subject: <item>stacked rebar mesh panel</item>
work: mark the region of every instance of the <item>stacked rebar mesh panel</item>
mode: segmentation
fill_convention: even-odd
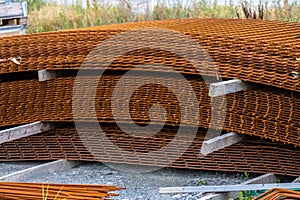
[[[42,134],[24,138],[11,142],[6,143],[1,145],[1,161],[36,160],[52,160],[63,159],[89,161],[94,161],[131,164],[139,164],[147,166],[159,166],[164,167],[169,160],[175,160],[170,167],[204,170],[222,171],[237,172],[272,173],[284,175],[295,176],[299,175],[300,166],[299,162],[300,156],[298,148],[291,146],[259,139],[254,137],[214,152],[200,159],[199,155],[206,130],[200,128],[196,136],[188,131],[180,137],[176,136],[177,127],[166,127],[157,135],[153,137],[145,132],[144,136],[134,137],[123,132],[117,127],[111,124],[101,124],[108,139],[119,148],[109,148],[101,142],[103,140],[96,129],[90,128],[89,124],[81,126],[83,134],[79,135],[76,130],[72,125],[64,128],[59,128]],[[171,141],[176,145],[170,146],[173,151],[169,154],[162,154],[161,156],[131,157],[129,153],[134,151],[137,154],[147,153],[157,151],[166,145],[170,145]],[[183,144],[190,141],[191,146],[186,150],[176,144]],[[138,130],[132,130],[134,134],[138,134]],[[128,155],[123,154],[124,151],[129,152]]]
[[[103,26],[99,27],[12,37],[0,39],[1,66],[0,71],[3,80],[10,75],[12,78],[1,83],[0,111],[0,127],[13,126],[38,121],[73,122],[74,101],[86,102],[93,97],[83,92],[79,99],[74,98],[74,94],[87,90],[97,77],[93,75],[94,70],[106,70],[99,80],[95,96],[95,105],[90,107],[75,107],[81,115],[76,121],[91,123],[94,117],[89,114],[95,109],[95,116],[106,133],[118,148],[110,151],[114,155],[119,147],[132,152],[148,152],[167,145],[177,132],[179,126],[199,128],[195,140],[188,132],[180,141],[192,143],[191,147],[174,162],[171,167],[227,171],[248,171],[260,173],[270,172],[295,176],[299,175],[299,162],[298,153],[300,124],[298,119],[300,99],[299,93],[300,41],[297,37],[300,32],[298,23],[277,22],[254,20],[214,19],[180,19],[176,20],[154,21]],[[101,144],[95,130],[86,128],[79,136],[75,128],[73,126],[2,144],[1,160],[52,160],[64,158],[76,160],[84,160],[119,163],[163,166],[159,161],[150,163],[148,159],[133,159],[106,155],[101,148]],[[132,35],[141,40],[150,35],[145,33],[150,29],[154,31],[151,37],[174,41],[171,45],[178,46],[183,53],[194,54],[193,49],[182,43],[181,38],[172,38],[174,30],[191,38],[208,53],[221,77],[216,77],[216,71],[204,66],[198,70],[185,58],[173,52],[157,48],[142,48],[116,57],[113,61],[88,56],[97,46],[118,35],[119,40],[111,45],[132,47],[136,45],[134,40],[131,44],[126,34],[119,34],[133,30]],[[186,104],[193,104],[193,98],[184,93],[190,88],[184,88],[184,83],[172,76],[169,67],[181,73],[190,84],[196,95],[199,106],[199,112],[196,117],[186,108],[181,108],[176,95],[168,88],[154,84],[146,84],[135,91],[131,98],[125,101],[127,95],[121,93],[115,101],[117,105],[129,104],[130,117],[122,112],[113,113],[111,102],[115,86],[121,81],[125,90],[135,84],[135,81],[166,80],[172,87],[182,91],[181,95]],[[229,131],[264,138],[264,140],[254,137],[203,157],[199,158],[199,153],[207,128]],[[208,84],[202,76],[215,78],[235,78],[259,84],[258,88],[226,95],[219,103],[219,107],[213,107],[212,99],[208,95]],[[85,81],[81,88],[74,87],[77,79],[73,76],[68,76],[41,82],[28,73],[22,80],[15,80],[13,76],[40,70],[60,70],[73,75],[84,64],[87,73]],[[164,128],[153,137],[145,132],[142,138],[131,138],[119,129],[115,119],[126,125],[132,121],[145,127],[150,122],[159,125],[164,124]],[[148,112],[153,104],[160,104],[166,111],[166,119],[151,119]],[[218,124],[219,117],[212,123],[212,111],[218,110],[226,112],[224,123]],[[127,80],[122,82],[122,75],[133,68],[144,75],[133,75]],[[160,160],[165,163],[172,155],[162,155]],[[20,64],[10,61],[17,56],[22,58]],[[174,155],[178,155],[179,149],[174,148]],[[152,76],[152,71],[160,73]],[[221,106],[226,103],[225,110]],[[109,65],[108,70],[103,66]],[[89,152],[92,148],[94,153]]]
[[[0,73],[7,73],[43,69],[78,69],[81,65],[85,57],[101,42],[119,33],[138,28],[164,28],[171,30],[178,31],[187,35],[194,39],[206,50],[215,62],[218,67],[222,77],[233,78],[239,78],[243,80],[271,85],[295,91],[299,91],[299,80],[293,76],[299,66],[299,60],[300,54],[299,50],[300,44],[298,36],[299,34],[299,27],[298,23],[277,22],[255,20],[211,19],[183,19],[179,20],[154,21],[104,26],[95,28],[37,34],[20,37],[5,38],[1,39],[1,57],[6,58],[22,56],[22,64],[18,65],[7,62],[1,63]],[[160,51],[150,50],[139,51],[137,55],[133,52],[116,59],[110,67],[116,70],[126,70],[131,69],[132,65],[159,62],[173,67],[177,70],[188,74],[199,73],[183,58],[173,56],[169,57],[165,51],[162,55]],[[171,31],[169,35],[158,35],[156,36],[168,38],[172,33]],[[181,41],[177,41],[174,37],[174,43],[179,45]],[[119,44],[127,41],[125,37]]]
[[[226,113],[225,122],[214,128],[218,128],[243,134],[253,135],[299,146],[300,110],[300,97],[298,93],[265,86],[241,92],[226,95]],[[25,80],[21,81],[5,82],[1,84],[1,110],[2,114],[0,120],[1,126],[8,126],[34,122],[37,121],[72,122],[73,118],[72,105],[73,89],[75,77],[64,77],[42,82],[35,80]],[[117,75],[104,75],[99,82],[95,103],[96,115],[100,122],[114,122],[114,117],[117,117],[125,122],[132,120],[140,124],[145,124],[150,122],[150,118],[147,111],[153,104],[158,103],[166,109],[167,113],[166,124],[175,126],[180,124],[195,126],[198,124],[202,127],[209,127],[211,120],[212,104],[209,96],[207,87],[203,79],[196,77],[188,78],[198,98],[200,107],[200,117],[198,122],[194,120],[196,116],[192,116],[188,110],[185,112],[179,110],[180,106],[176,96],[169,90],[162,87],[158,87],[154,84],[149,84],[139,88],[134,96],[130,99],[131,119],[126,115],[122,113],[113,116],[111,105],[111,98],[113,94],[114,88],[121,76]],[[129,86],[133,85],[136,80],[167,79],[172,83],[174,87],[181,87],[182,81],[166,77],[153,77],[149,76],[137,77],[133,77],[128,81],[123,83]],[[89,115],[93,108],[87,107],[83,107],[76,110],[83,113],[80,121],[89,121],[94,117]],[[85,85],[81,90],[86,90],[92,84],[88,76]],[[85,102],[93,97],[84,95],[80,101]],[[116,100],[119,104],[123,104],[125,95]],[[192,104],[192,99],[186,95],[185,101]],[[159,124],[165,123],[162,121],[155,121]],[[182,113],[186,113],[186,116],[182,116]]]

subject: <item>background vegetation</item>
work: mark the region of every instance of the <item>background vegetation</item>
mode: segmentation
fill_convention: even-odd
[[[27,30],[28,33],[32,33],[49,31],[76,28],[102,25],[107,24],[127,22],[149,20],[156,20],[176,18],[255,18],[261,18],[269,20],[279,20],[300,22],[300,3],[295,0],[293,2],[289,2],[286,0],[275,0],[271,3],[261,3],[256,6],[252,6],[246,1],[241,1],[235,6],[231,0],[226,4],[221,5],[215,0],[195,0],[192,2],[192,6],[184,6],[175,0],[171,6],[167,6],[168,4],[164,1],[159,1],[151,12],[139,13],[134,13],[130,4],[125,0],[120,0],[117,4],[103,3],[101,5],[94,0],[90,2],[84,7],[81,5],[58,5],[54,3],[46,3],[42,0],[28,0],[29,14],[29,24]]]

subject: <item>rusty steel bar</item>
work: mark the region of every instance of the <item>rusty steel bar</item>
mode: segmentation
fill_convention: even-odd
[[[101,148],[104,145],[100,142],[103,135],[98,134],[96,129],[90,128],[89,124],[83,125],[82,130],[84,132],[79,135],[73,126],[53,130],[40,135],[36,135],[0,145],[0,161],[40,160],[55,160],[60,159],[107,162],[116,163],[135,164],[150,166],[165,166],[165,162],[173,156],[179,157],[168,167],[231,172],[250,172],[263,174],[268,173],[295,176],[299,176],[300,166],[300,152],[299,148],[255,138],[250,138],[221,150],[216,151],[204,157],[199,156],[201,145],[204,139],[206,129],[200,127],[196,138],[192,140],[191,133],[187,132],[179,137],[175,138],[176,134],[176,127],[166,127],[158,134],[154,136],[150,135],[138,136],[134,137],[123,132],[113,124],[102,123],[101,126],[106,136],[115,146],[115,148],[106,149],[106,151]],[[158,158],[144,157],[136,158],[119,156],[119,150],[140,153],[145,153],[158,150],[167,145],[172,149],[171,140],[178,144],[190,141],[192,144],[186,151],[182,148],[173,148],[173,153],[167,155],[162,153],[160,157],[161,163],[157,160]],[[86,146],[91,149],[96,152],[89,152]],[[132,133],[140,131],[132,129]]]
[[[0,182],[0,199],[11,199],[15,200],[30,199],[65,199],[63,198],[72,199],[88,199],[90,200],[103,199],[103,200],[112,196],[117,196],[119,195],[113,192],[124,189],[118,187],[106,185],[95,185],[73,184],[63,184],[41,183],[33,183],[11,182]]]
[[[190,103],[192,98],[183,95],[181,100],[176,98],[170,89],[158,87],[154,84],[141,87],[136,91],[130,101],[130,105],[131,119],[125,114],[119,113],[115,116],[112,115],[111,100],[113,100],[120,104],[124,104],[123,100],[126,96],[121,96],[116,99],[112,99],[112,95],[115,85],[121,77],[120,75],[106,75],[101,78],[98,87],[95,102],[95,109],[99,122],[114,122],[114,116],[126,122],[132,119],[136,123],[143,124],[147,123],[151,120],[148,114],[151,105],[158,103],[166,109],[167,113],[166,121],[156,121],[156,123],[161,124],[165,123],[171,125],[178,126],[179,124],[184,125],[200,126],[208,128],[211,122],[212,110],[227,113],[223,124],[217,121],[212,126],[217,129],[222,129],[242,134],[253,135],[298,146],[300,146],[300,140],[299,136],[300,128],[300,111],[298,110],[300,101],[300,95],[296,92],[292,92],[274,88],[270,89],[268,86],[264,86],[246,91],[226,95],[226,102],[221,102],[216,108],[212,108],[211,98],[208,95],[208,89],[203,79],[193,77],[187,78],[195,92],[198,99],[200,116],[199,121],[195,121],[195,116],[190,115],[188,110],[182,110],[180,100]],[[0,111],[1,115],[0,122],[0,127],[29,123],[37,121],[68,122],[73,121],[73,116],[72,103],[76,105],[82,105],[94,98],[84,93],[75,101],[72,97],[73,93],[74,77],[66,77],[39,83],[39,80],[26,80],[0,83]],[[77,110],[81,115],[80,121],[90,121],[93,116],[90,115],[93,109],[88,106],[84,107],[79,106]],[[124,82],[124,91],[138,80],[160,79],[162,77],[140,76],[131,76],[130,81]],[[181,85],[181,81],[171,77],[163,77],[175,86]],[[90,87],[91,81],[91,77],[87,76],[85,85],[79,89],[83,91]],[[220,106],[226,103],[225,107]],[[189,88],[184,88],[184,90],[189,90]],[[187,114],[183,116],[183,111]]]
[[[300,39],[296,37],[299,35],[300,29],[298,24],[294,23],[271,21],[236,19],[178,19],[176,20],[153,21],[110,25],[83,29],[79,29],[13,37],[4,38],[0,39],[0,53],[2,61],[0,64],[0,73],[4,73],[58,69],[78,69],[87,55],[99,44],[109,38],[119,33],[139,28],[153,28],[170,29],[170,35],[157,32],[153,37],[166,38],[172,37],[172,32],[177,31],[191,37],[205,49],[213,60],[223,78],[237,78],[241,80],[270,85],[295,91],[300,91],[299,77],[300,47]],[[172,67],[182,73],[187,74],[198,74],[193,67],[184,58],[174,55],[170,52],[154,49],[141,49],[134,52],[130,52],[117,58],[109,67],[113,70],[128,70],[134,65],[148,64],[153,62],[167,65]],[[175,38],[173,43],[185,49],[191,55],[191,50]],[[207,68],[200,72],[207,75],[215,76],[215,72]],[[8,58],[16,58],[21,57],[20,65],[13,62]],[[128,43],[127,37],[120,38],[119,44]],[[91,65],[91,69],[102,67],[94,63],[95,66]],[[158,65],[157,70],[162,71],[167,70]],[[143,34],[142,30],[139,34],[141,38]]]
[[[216,71],[206,66],[206,60],[199,62],[203,65],[199,72],[186,58],[165,49],[143,48],[117,56],[111,64],[106,57],[99,61],[96,56],[90,58],[86,64],[88,70],[103,70],[105,65],[109,64],[109,68],[99,81],[95,100],[95,108],[81,105],[93,98],[84,93],[76,99],[72,99],[75,77],[63,77],[43,82],[29,78],[25,80],[15,80],[11,76],[8,81],[0,83],[0,128],[39,121],[62,122],[73,122],[72,103],[82,115],[77,121],[92,122],[91,109],[95,109],[97,118],[110,140],[123,150],[143,153],[157,150],[171,143],[179,126],[199,126],[199,133],[193,142],[190,132],[175,141],[194,143],[189,149],[173,148],[173,155],[179,155],[181,151],[186,151],[170,167],[210,170],[282,174],[294,176],[299,176],[300,120],[299,115],[300,83],[299,78],[300,40],[296,38],[300,31],[299,24],[295,23],[255,20],[227,19],[179,19],[174,20],[141,22],[106,26],[4,38],[0,38],[0,78],[17,72],[22,73],[35,72],[39,70],[78,70],[89,53],[106,40],[120,33],[139,28],[157,28],[150,38],[170,39],[183,52],[192,55],[197,53],[178,38],[174,38],[173,31],[177,31],[191,38],[207,51],[222,78],[237,78],[241,80],[262,84],[259,88],[229,94],[214,108],[206,85],[200,75],[216,77]],[[63,159],[163,166],[170,155],[161,154],[160,160],[154,163],[143,157],[139,159],[119,156],[118,148],[108,149],[109,153],[105,154],[97,145],[97,135],[95,130],[85,129],[86,135],[78,136],[74,127],[63,128],[1,144],[0,153],[0,161],[23,160],[50,160]],[[170,73],[168,66],[185,75],[196,94],[199,105],[200,119],[190,114],[189,109],[181,110],[179,100],[192,104],[191,97],[184,95],[179,99],[167,88],[149,84],[139,87],[129,101],[131,118],[121,112],[112,115],[111,100],[123,105],[125,96],[121,94],[117,99],[112,99],[113,89],[123,73],[134,68],[139,71],[153,71]],[[210,127],[269,139],[273,142],[252,138],[214,152],[202,158],[198,157],[206,128]],[[115,123],[114,117],[118,117],[124,124],[131,120],[138,124],[145,125],[151,121],[157,124],[166,124],[161,132],[159,137],[147,137],[147,133],[142,133],[143,137],[133,138],[122,132]],[[148,76],[132,76],[130,80],[123,82],[125,91],[138,80],[167,79],[176,89],[184,83],[172,77],[154,77]],[[166,121],[149,119],[149,110],[153,104],[160,104],[167,112]],[[134,48],[135,42],[130,42],[126,36],[121,34],[119,40],[109,46],[117,47],[121,45]],[[85,91],[91,86],[91,74],[81,88],[77,88],[75,92]],[[219,116],[211,121],[212,116],[226,111],[225,124],[219,124],[223,117]],[[143,41],[148,36],[141,31],[133,33]],[[89,141],[89,148],[96,150],[92,155],[83,143]],[[188,91],[189,87],[181,90]],[[221,106],[226,104],[226,108]]]
[[[269,200],[286,199],[299,199],[300,197],[300,192],[298,191],[290,190],[282,188],[273,188],[275,189],[271,189],[258,196],[253,198],[253,200]]]

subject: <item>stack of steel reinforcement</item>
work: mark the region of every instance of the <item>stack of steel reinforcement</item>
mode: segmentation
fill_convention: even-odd
[[[173,160],[169,167],[210,170],[285,174],[298,177],[300,166],[299,158],[300,134],[300,81],[300,39],[296,39],[300,32],[299,24],[295,23],[263,21],[258,20],[210,19],[180,19],[176,20],[155,21],[121,24],[73,30],[3,38],[0,39],[0,89],[0,127],[4,128],[38,121],[65,122],[69,125],[64,128],[59,128],[36,135],[1,144],[0,161],[17,160],[54,160],[63,158],[77,160],[163,166],[166,160]],[[204,157],[199,157],[201,146],[208,128],[252,136],[239,143],[214,152]],[[129,31],[136,40],[148,42],[152,40],[171,41],[173,46],[185,55],[197,55],[197,51],[180,37],[174,38],[174,31],[190,38],[201,47],[211,59],[195,61],[201,67],[196,69],[191,61],[164,46],[154,48],[144,47],[131,51],[136,45],[136,41],[131,41],[125,33]],[[258,84],[257,88],[225,95],[216,107],[209,95],[210,78],[214,80],[234,78]],[[186,150],[175,147],[171,155],[162,154],[159,159],[150,157],[137,159],[117,156],[120,149],[131,152],[144,153],[155,151],[172,144],[173,139],[178,143],[182,142],[192,143]],[[117,148],[107,151],[102,145],[96,130],[85,125],[93,122],[96,118],[106,136]],[[117,56],[112,55],[100,57],[88,55],[102,44],[106,44],[105,48],[118,51],[118,47],[128,47],[128,52]],[[55,79],[39,82],[33,74],[42,69],[60,71],[63,75]],[[130,126],[133,122],[143,128],[150,123],[163,126],[162,130],[154,135]],[[194,92],[198,103],[199,114],[192,112],[189,107],[181,107],[181,102],[194,107],[193,97],[186,92],[191,89],[183,83],[187,80]],[[164,118],[152,118],[150,110],[156,103],[166,111]],[[75,75],[82,65],[85,70],[81,87],[75,87],[78,80]],[[80,134],[74,126],[74,108],[80,115],[75,122],[85,122]],[[123,108],[129,105],[129,114],[113,111],[112,98],[115,104]],[[126,92],[139,82],[146,83],[136,88],[128,100]],[[99,78],[95,93],[84,92],[89,90],[97,78]],[[138,135],[134,137],[122,130],[119,123]],[[184,81],[172,75],[171,68],[183,75]],[[115,89],[121,82],[122,92],[114,98]],[[179,138],[175,137],[179,127],[187,127]],[[138,73],[127,75],[128,79],[122,79],[123,75],[134,68]],[[196,127],[198,131],[195,138],[188,127]],[[225,113],[224,120],[219,117],[213,118],[214,113]],[[169,84],[170,88],[157,84],[162,80]],[[105,70],[100,79],[95,71]],[[117,36],[119,41],[104,43]],[[146,30],[154,30],[150,38]],[[91,99],[95,99],[90,106],[85,106]],[[179,97],[171,90],[180,91]],[[211,68],[205,66],[211,64],[216,66]],[[22,59],[16,62],[17,57]],[[94,112],[95,116],[89,114]]]
[[[300,39],[296,37],[299,35],[300,29],[298,23],[276,22],[253,20],[203,19],[183,19],[177,20],[156,21],[115,25],[111,25],[95,28],[45,33],[18,37],[0,38],[1,46],[0,51],[2,59],[13,57],[22,56],[22,61],[21,65],[14,64],[10,62],[5,62],[1,63],[0,73],[6,73],[45,69],[78,69],[81,65],[85,57],[98,45],[103,41],[119,33],[138,28],[159,28],[171,30],[169,34],[162,34],[158,31],[153,33],[153,37],[168,38],[173,36],[173,31],[177,31],[189,36],[199,43],[208,53],[211,56],[218,68],[222,77],[231,78],[236,78],[292,90],[295,91],[300,91],[299,79],[293,76],[299,67],[300,50]],[[185,74],[198,74],[193,67],[185,59],[168,52],[152,49],[144,49],[136,52],[130,52],[117,58],[110,66],[112,70],[128,70],[134,65],[157,62],[168,65]],[[175,38],[173,38],[174,44],[188,48]],[[126,37],[119,41],[117,45],[124,43],[128,44],[127,35]],[[138,32],[137,35],[143,38],[142,32]],[[209,74],[210,71],[205,70],[204,74]],[[185,49],[187,52],[192,53],[189,49]],[[158,67],[158,70],[164,71],[165,70]],[[216,75],[213,70],[211,75]],[[96,69],[92,65],[90,69]]]
[[[295,145],[300,146],[299,132],[300,124],[300,95],[295,92],[292,95],[291,92],[265,86],[259,88],[227,95],[226,100],[226,118],[223,127],[214,127],[243,134],[253,135]],[[72,105],[72,96],[74,81],[75,77],[64,77],[42,82],[35,80],[27,80],[1,83],[1,110],[2,114],[0,120],[1,126],[8,126],[39,121],[70,122],[73,120]],[[198,125],[208,128],[211,116],[211,101],[209,96],[207,87],[202,78],[188,78],[197,95],[200,105],[200,116],[199,121],[195,121],[195,116],[191,116],[187,109],[186,116],[182,116],[183,110],[179,111],[180,104],[171,90],[165,90],[153,84],[139,88],[136,93],[141,95],[134,95],[130,101],[131,105],[131,118],[139,124],[149,123],[150,118],[146,110],[147,106],[157,103],[160,103],[168,112],[166,124],[171,125],[179,125],[178,120],[183,125]],[[115,122],[110,103],[114,87],[120,76],[118,75],[104,75],[99,83],[95,106],[97,118],[101,122]],[[144,77],[132,77],[130,81],[124,82],[128,86],[132,85],[136,79],[142,80],[151,79],[158,79],[163,77],[142,76]],[[92,117],[88,115],[90,108],[85,107],[80,110],[83,114],[81,121],[89,121]],[[180,87],[182,81],[165,77],[176,87]],[[117,117],[125,121],[129,121],[126,115],[119,112]],[[88,89],[90,82],[87,77],[86,85],[82,90]],[[92,97],[87,96],[83,96],[81,100],[86,101]],[[185,101],[193,103],[190,97],[185,97]],[[121,104],[126,95],[117,99]],[[158,120],[157,123],[164,123]],[[146,96],[140,94],[150,94]],[[165,99],[160,99],[163,95]]]
[[[112,196],[118,196],[118,194],[112,192],[123,189],[124,188],[118,188],[114,186],[104,185],[94,185],[72,184],[55,184],[31,183],[9,182],[0,182],[0,195],[1,199],[10,200],[36,199],[66,199],[64,198],[73,199],[81,199],[92,200],[101,199],[103,200],[108,199]]]
[[[102,139],[97,130],[91,129],[87,123],[80,136],[72,125],[65,128],[59,128],[42,134],[24,138],[11,142],[6,143],[1,145],[0,157],[0,161],[37,160],[55,160],[60,159],[109,162],[114,163],[137,164],[148,166],[160,166],[164,167],[166,162],[175,159],[170,167],[181,168],[220,171],[238,172],[271,173],[294,176],[298,176],[300,168],[300,152],[299,148],[291,146],[259,139],[254,137],[212,153],[200,159],[199,154],[206,130],[200,127],[196,136],[187,131],[180,137],[175,138],[177,129],[176,127],[165,127],[157,136],[153,137],[146,133],[140,137],[129,135],[123,132],[117,126],[109,124],[101,124],[103,130],[111,142],[119,148],[108,148],[106,145],[101,143]],[[134,152],[138,154],[147,153],[159,150],[166,145],[170,145],[171,154],[163,154],[159,157],[153,156],[143,158],[142,156],[139,158],[123,155],[120,151]],[[176,147],[185,142],[190,142],[191,146],[183,153],[184,147]],[[169,144],[175,139],[175,144]],[[135,134],[139,131],[132,130]]]

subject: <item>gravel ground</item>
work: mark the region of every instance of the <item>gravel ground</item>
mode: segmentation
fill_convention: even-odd
[[[42,162],[2,162],[4,163],[0,163],[0,177],[22,170],[35,166],[42,164],[44,163]]]
[[[154,200],[183,199],[197,199],[201,194],[159,194],[158,189],[162,187],[189,186],[195,186],[201,182],[207,185],[238,184],[246,180],[244,174],[234,173],[226,173],[189,170],[165,168],[154,171],[144,173],[124,172],[113,169],[101,163],[86,163],[75,168],[60,172],[38,177],[35,177],[26,181],[31,182],[65,183],[92,184],[110,184],[121,187],[127,188],[126,190],[118,191],[121,196],[114,198],[118,200]],[[141,169],[141,166],[137,167]]]

